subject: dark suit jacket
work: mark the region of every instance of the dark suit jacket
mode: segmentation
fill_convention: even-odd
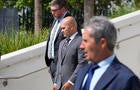
[[[114,61],[111,64],[107,70],[102,76],[97,83],[94,90],[140,90],[140,83],[138,77],[127,67],[118,61],[119,60],[115,57]],[[84,66],[86,67],[80,69],[78,72],[78,74],[76,82],[74,88],[74,90],[81,90],[82,86],[83,80],[89,68],[89,65]]]
[[[65,53],[64,51],[65,55],[64,57],[60,57],[64,55],[61,55],[61,52],[63,52],[62,50],[62,46],[63,46],[66,40],[65,38],[60,44],[59,48],[59,52],[58,61],[56,75],[54,83],[55,82],[57,84],[58,88],[61,88],[61,85],[65,85],[63,84],[65,83],[69,80],[74,83],[76,79],[76,75],[77,71],[81,66],[82,68],[82,65],[87,64],[87,62],[84,57],[84,53],[80,48],[81,40],[82,40],[81,36],[77,34],[75,37],[70,43],[67,48],[66,52]]]
[[[47,66],[50,66],[50,72],[53,80],[56,70],[56,67],[58,55],[58,51],[60,40],[61,42],[64,38],[64,37],[61,31],[61,29],[60,27],[56,38],[54,44],[55,42],[54,47],[54,61],[52,62],[53,61],[48,58],[48,46],[50,39],[50,35],[49,33],[49,37],[47,41],[46,47],[45,60]],[[70,14],[68,11],[65,16],[64,17],[64,18],[68,16],[70,16]],[[52,26],[52,29],[55,23],[55,19]]]

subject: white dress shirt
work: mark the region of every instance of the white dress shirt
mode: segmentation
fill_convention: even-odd
[[[74,32],[74,34],[70,36],[70,40],[69,43],[73,40],[78,33],[77,31],[75,34]]]

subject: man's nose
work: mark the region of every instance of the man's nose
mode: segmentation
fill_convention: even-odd
[[[82,42],[81,43],[80,48],[83,49],[84,49],[84,46]]]

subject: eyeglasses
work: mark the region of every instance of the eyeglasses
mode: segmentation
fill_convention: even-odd
[[[55,12],[61,9],[62,8],[58,8],[58,9],[51,10],[51,12]]]

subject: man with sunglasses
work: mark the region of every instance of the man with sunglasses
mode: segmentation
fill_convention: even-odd
[[[51,29],[48,40],[47,41],[46,50],[45,57],[45,61],[47,66],[50,67],[49,71],[51,75],[52,80],[52,82],[55,76],[56,70],[57,61],[58,57],[58,49],[60,41],[64,39],[64,37],[61,31],[60,25],[62,20],[64,20],[62,19],[68,16],[71,16],[66,7],[67,5],[67,4],[66,0],[52,0],[50,3],[51,12],[54,18],[54,21],[53,21]]]

